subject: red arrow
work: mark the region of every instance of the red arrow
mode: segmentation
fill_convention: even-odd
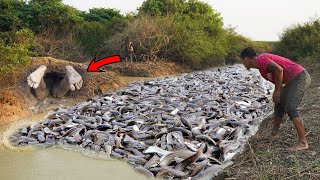
[[[114,63],[121,62],[120,56],[118,55],[114,55],[116,56],[111,56],[101,59],[97,61],[95,61],[96,57],[95,57],[89,65],[87,69],[88,72],[104,72],[99,69],[100,67],[105,65]]]

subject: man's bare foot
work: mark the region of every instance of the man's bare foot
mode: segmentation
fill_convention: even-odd
[[[79,90],[82,87],[83,81],[81,76],[72,66],[68,65],[66,67],[66,73],[69,81],[70,87],[70,89],[71,91],[75,91],[75,89]]]
[[[29,86],[35,89],[38,88],[42,78],[43,78],[44,75],[47,68],[45,65],[41,65],[40,67],[33,72],[27,77],[27,81]]]
[[[289,148],[287,149],[291,151],[296,151],[308,149],[309,148],[308,143],[299,143],[299,144]]]

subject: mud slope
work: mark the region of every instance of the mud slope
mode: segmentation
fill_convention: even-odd
[[[86,67],[80,63],[76,63],[68,61],[60,60],[49,57],[43,57],[41,58],[33,58],[30,64],[11,74],[2,75],[0,79],[0,124],[15,120],[37,113],[45,111],[64,105],[69,105],[92,96],[106,92],[109,90],[118,88],[124,84],[120,76],[116,73],[111,71],[100,73],[86,73]],[[46,72],[47,75],[56,76],[54,75],[60,76],[65,74],[65,65],[71,65],[82,75],[84,82],[82,89],[78,91],[70,92],[62,99],[54,99],[50,96],[43,100],[37,100],[32,93],[31,89],[28,85],[26,80],[28,75],[42,64],[46,65],[49,68]]]

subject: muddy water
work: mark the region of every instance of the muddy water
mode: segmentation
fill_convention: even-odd
[[[82,150],[69,148],[70,149],[54,148],[20,148],[12,147],[8,142],[7,137],[18,128],[27,124],[34,124],[44,119],[47,113],[43,113],[36,116],[31,117],[18,122],[0,126],[0,180],[41,180],[45,179],[60,180],[65,179],[69,180],[90,179],[113,179],[117,180],[136,179],[145,179],[141,174],[136,173],[128,163],[123,161],[108,159],[103,155],[97,155],[90,152],[86,152]],[[134,78],[130,77],[124,77],[125,82],[145,80],[149,78],[139,77]],[[81,153],[75,153],[74,151],[77,151]]]
[[[80,150],[69,148],[71,149],[53,148],[17,148],[10,146],[7,140],[7,136],[16,129],[21,126],[28,124],[32,124],[42,120],[45,116],[45,114],[41,114],[18,123],[13,123],[8,125],[0,126],[0,179],[5,180],[37,180],[50,179],[54,180],[61,179],[75,180],[95,178],[96,179],[144,179],[144,177],[134,171],[130,165],[123,161],[108,159],[102,155],[91,154],[93,153]],[[75,153],[74,151],[77,151],[81,153]]]

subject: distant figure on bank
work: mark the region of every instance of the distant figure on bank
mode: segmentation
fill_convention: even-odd
[[[133,57],[135,57],[136,59],[133,46],[131,41],[129,41],[128,46],[128,50],[131,64],[133,61]]]
[[[131,64],[133,62],[133,58],[135,58],[135,60],[137,60],[136,57],[133,46],[131,41],[130,41],[128,36],[126,36],[125,43],[126,59],[126,63],[129,56]]]
[[[287,113],[294,125],[297,131],[299,140],[298,144],[288,149],[296,151],[299,150],[308,149],[308,145],[307,140],[305,136],[305,130],[303,121],[299,115],[297,108],[301,102],[305,92],[306,88],[310,85],[311,81],[309,73],[300,65],[286,58],[276,55],[267,53],[257,56],[256,52],[250,47],[243,50],[241,54],[242,62],[246,69],[254,68],[259,69],[261,75],[265,79],[275,84],[275,89],[273,93],[274,111],[274,115],[273,120],[274,124],[272,132],[272,136],[278,136],[278,132],[281,122],[281,120],[284,114]]]
[[[34,71],[27,77],[28,85],[32,88],[34,89],[35,94],[38,99],[43,99],[45,98],[51,93],[52,96],[56,98],[62,98],[69,90],[73,91],[78,90],[82,87],[83,81],[81,76],[72,66],[68,65],[65,67],[66,71],[66,75],[61,81],[57,82],[55,82],[55,84],[48,86],[45,81],[44,78],[45,73],[47,69],[46,65],[41,65],[39,68]],[[52,87],[53,88],[48,88],[48,87]]]

